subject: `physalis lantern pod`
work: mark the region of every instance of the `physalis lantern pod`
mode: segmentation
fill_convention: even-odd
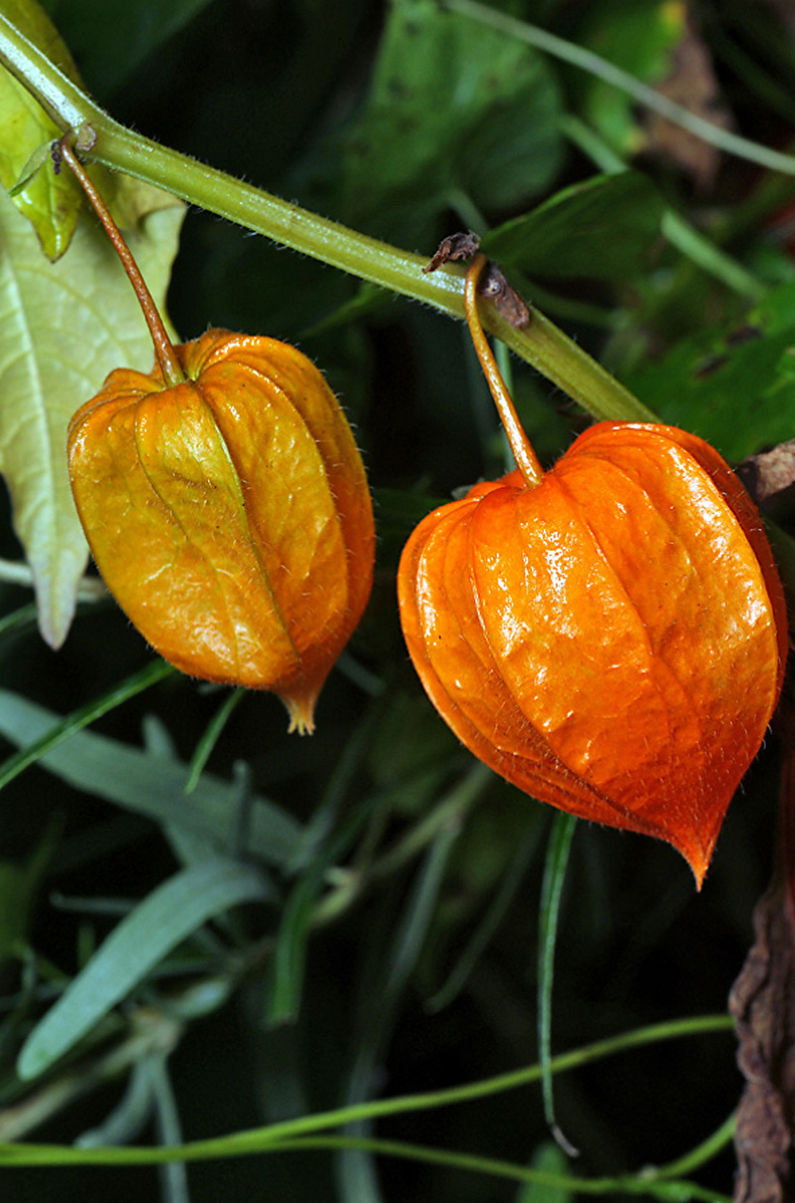
[[[182,346],[171,345],[137,271],[133,279],[155,342],[156,364],[149,374],[122,369],[111,372],[99,393],[74,415],[68,433],[69,469],[74,500],[95,561],[111,593],[149,643],[178,669],[203,679],[273,691],[287,704],[292,730],[311,731],[317,694],[367,605],[372,583],[374,540],[372,506],[362,461],[346,418],[321,374],[301,351],[276,340],[213,330]],[[63,156],[91,187],[67,146]],[[118,247],[107,212],[99,215]]]
[[[758,514],[733,472],[712,447],[689,433],[664,425],[602,422],[585,431],[549,472],[542,472],[516,416],[479,324],[475,286],[483,257],[478,255],[467,276],[467,316],[519,466],[497,482],[475,485],[463,499],[440,507],[421,521],[402,553],[398,581],[402,625],[411,659],[433,704],[462,742],[496,772],[534,797],[580,817],[667,840],[687,858],[700,889],[728,803],[762,743],[780,692],[787,649],[787,625],[782,589]]]

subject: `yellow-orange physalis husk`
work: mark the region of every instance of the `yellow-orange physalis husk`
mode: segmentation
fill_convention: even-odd
[[[464,744],[497,772],[529,794],[577,816],[667,840],[684,855],[701,885],[728,803],[763,741],[780,691],[787,649],[786,616],[781,585],[756,510],[726,463],[707,443],[681,430],[659,425],[604,422],[589,428],[534,488],[516,471],[495,483],[478,485],[463,499],[435,510],[416,529],[403,552],[398,579],[402,625],[411,658],[434,705]]]
[[[204,679],[273,691],[287,704],[292,729],[312,731],[314,705],[325,678],[362,615],[371,591],[374,549],[372,506],[363,465],[346,417],[319,371],[300,351],[277,340],[213,330],[175,350],[186,380],[168,388],[157,365],[149,375],[127,369],[111,372],[100,392],[73,416],[68,435],[69,468],[74,499],[95,560],[108,587],[135,626],[164,658],[185,672]]]

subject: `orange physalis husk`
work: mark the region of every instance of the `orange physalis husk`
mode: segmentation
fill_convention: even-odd
[[[97,567],[118,603],[154,649],[180,670],[206,680],[272,691],[284,701],[290,716],[290,730],[312,732],[315,703],[323,683],[363,613],[372,587],[374,540],[372,504],[362,461],[346,418],[320,372],[303,353],[281,341],[212,329],[196,340],[173,347],[127,246],[68,143],[61,143],[57,151],[79,178],[127,270],[153,338],[156,362],[150,374],[121,368],[109,374],[100,392],[74,415],[68,430],[69,471],[74,500]]]
[[[312,731],[314,704],[326,677],[361,616],[370,595],[374,550],[372,507],[362,462],[346,418],[319,371],[300,351],[277,340],[213,330],[175,350],[187,379],[167,388],[159,366],[148,375],[123,369],[112,372],[99,393],[76,413],[69,426],[68,451],[72,491],[95,561],[110,591],[149,643],[178,669],[204,679],[273,691],[287,704],[293,729]]]
[[[687,858],[700,889],[728,803],[761,745],[780,692],[787,650],[787,623],[782,589],[757,511],[734,474],[714,449],[694,435],[663,425],[602,422],[585,431],[550,471],[531,484],[520,469],[471,489],[465,498],[437,509],[420,523],[403,551],[398,579],[401,620],[409,653],[431,701],[458,737],[476,756],[523,791],[579,817],[667,840]]]

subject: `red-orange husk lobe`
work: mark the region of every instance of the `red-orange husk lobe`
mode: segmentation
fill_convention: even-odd
[[[404,549],[398,579],[401,616],[407,647],[429,697],[464,745],[519,789],[578,816],[666,840],[683,854],[701,887],[727,806],[764,736],[779,695],[786,653],[786,629],[781,586],[758,517],[725,463],[706,444],[672,428],[606,422],[585,432],[537,486],[529,490],[516,472],[424,518]]]

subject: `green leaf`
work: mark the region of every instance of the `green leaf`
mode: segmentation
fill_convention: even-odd
[[[562,190],[532,211],[509,221],[489,232],[482,240],[482,248],[505,267],[517,268],[532,276],[567,277],[591,277],[619,282],[643,270],[645,256],[660,233],[664,202],[649,178],[640,172],[628,171],[616,174],[602,175]]]
[[[433,1014],[448,1006],[464,988],[474,969],[490,945],[515,897],[536,848],[542,825],[533,823],[520,841],[513,855],[489,891],[489,901],[481,908],[475,925],[446,980],[425,1003],[426,1010]]]
[[[350,211],[370,215],[411,204],[419,213],[439,212],[453,192],[460,191],[482,208],[500,208],[519,203],[548,184],[561,160],[561,138],[558,130],[559,94],[545,59],[531,48],[441,8],[432,0],[397,0],[393,4],[381,44],[368,103],[351,132],[345,150],[346,190]]]
[[[795,427],[795,284],[789,283],[771,292],[749,315],[748,321],[716,332],[713,328],[679,341],[666,356],[628,375],[624,383],[660,416],[660,420],[687,428],[712,443],[730,462],[738,462],[766,446],[791,438]]]
[[[81,217],[68,252],[54,264],[44,259],[31,227],[5,196],[0,195],[0,303],[3,319],[0,329],[0,469],[6,478],[14,508],[14,525],[33,572],[41,633],[50,646],[58,647],[66,636],[74,610],[78,582],[87,562],[87,546],[72,501],[65,454],[67,424],[73,412],[96,392],[111,369],[124,365],[148,371],[152,360],[151,344],[136,298],[106,237],[88,217]],[[122,191],[116,211],[139,218],[127,237],[157,302],[163,303],[185,207],[162,193],[134,185]]]
[[[148,1067],[153,1086],[153,1098],[155,1106],[155,1128],[159,1143],[166,1146],[180,1145],[183,1141],[182,1128],[179,1117],[179,1112],[171,1081],[166,1053],[148,1058]],[[190,1203],[186,1164],[179,1160],[161,1166],[159,1171],[162,1203]]]
[[[370,814],[372,802],[366,801],[354,810],[338,830],[329,829],[326,840],[321,843],[325,828],[331,824],[363,754],[365,741],[372,737],[372,721],[365,719],[355,737],[349,743],[329,781],[315,817],[305,828],[291,865],[300,869],[306,866],[287,899],[282,911],[273,959],[272,982],[267,1014],[270,1025],[295,1020],[300,1006],[305,974],[306,951],[319,894],[328,870],[344,857]]]
[[[40,764],[69,784],[164,825],[183,826],[212,838],[219,855],[227,850],[232,836],[239,788],[205,772],[188,800],[183,793],[187,772],[186,766],[89,731],[80,731],[41,756]],[[290,815],[260,796],[250,800],[251,809],[246,836],[246,850],[270,864],[285,865],[294,855],[301,844],[301,828]],[[0,690],[0,735],[22,747],[41,739],[61,722],[61,717],[15,694]]]
[[[0,861],[0,962],[6,958],[19,953],[27,927],[27,921],[31,897],[30,885],[27,873],[23,867],[7,861]]]
[[[7,190],[16,183],[31,158],[46,144],[58,139],[62,132],[23,85],[5,69],[0,69],[0,182]],[[15,194],[13,204],[32,224],[40,240],[43,251],[52,260],[57,259],[68,247],[82,202],[80,188],[70,173],[55,174],[46,168],[35,172]],[[3,14],[72,81],[79,82],[75,66],[67,49],[43,10],[32,0],[3,0]]]
[[[157,888],[122,920],[27,1038],[19,1055],[17,1070],[23,1081],[36,1077],[72,1048],[103,1016],[127,996],[168,953],[207,921],[241,903],[266,900],[269,892],[256,868],[219,858],[180,872]]]

